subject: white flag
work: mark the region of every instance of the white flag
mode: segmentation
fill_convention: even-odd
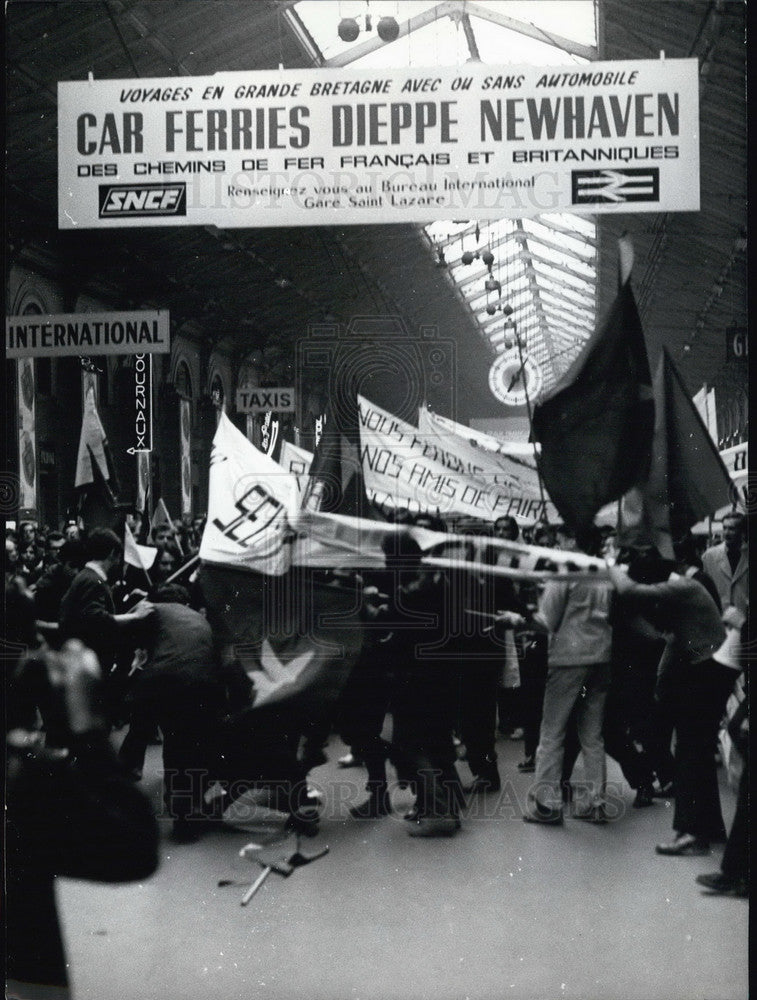
[[[291,544],[293,536],[290,526],[297,511],[299,500],[296,478],[283,470],[279,464],[252,445],[223,412],[213,442],[210,465],[208,516],[199,553],[202,560],[272,575],[281,575],[287,571],[291,563]]]
[[[145,546],[137,543],[132,532],[128,524],[124,524],[124,560],[126,564],[147,572],[152,567],[158,550],[154,547],[150,546]]]
[[[93,387],[89,386],[86,391],[75,477],[75,488],[94,482],[94,478],[90,453],[95,459],[105,481],[109,480],[110,474],[105,453],[106,437],[97,409]]]

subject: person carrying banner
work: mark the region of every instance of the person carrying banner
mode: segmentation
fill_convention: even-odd
[[[602,730],[605,702],[610,681],[610,662],[612,631],[609,620],[611,585],[603,581],[548,581],[542,594],[534,620],[549,633],[548,669],[539,742],[536,753],[535,781],[529,794],[529,803],[523,818],[525,822],[558,825],[563,823],[563,798],[561,784],[565,739],[568,723],[575,705],[578,711],[578,733],[584,759],[584,781],[576,792],[573,816],[596,823],[605,822],[605,754]],[[562,549],[568,546],[571,533],[566,526],[560,529]]]
[[[445,635],[445,613],[449,605],[448,584],[443,573],[421,569],[421,548],[408,533],[385,537],[383,547],[387,568],[393,572],[393,607],[397,614],[391,655],[396,664],[396,682],[393,701],[393,753],[399,776],[415,788],[417,797],[410,837],[453,836],[460,827],[459,811],[463,795],[455,764],[456,756],[452,736],[454,720],[457,668],[454,661],[436,658],[435,653]]]
[[[356,818],[377,818],[388,814],[391,810],[385,765],[390,757],[390,746],[382,736],[386,714],[390,711],[393,682],[393,666],[391,662],[392,641],[394,633],[389,604],[394,575],[389,571],[375,570],[363,573],[361,622],[363,642],[359,656],[346,682],[338,704],[339,727],[342,737],[351,749],[351,756],[366,767],[368,799],[350,808],[351,815]],[[342,768],[350,764],[342,758],[338,763]]]
[[[717,606],[702,584],[692,578],[679,575],[674,564],[666,560],[648,558],[627,567],[607,566],[610,578],[618,593],[659,630],[669,636],[665,657],[668,663],[664,669],[675,692],[674,721],[676,736],[674,781],[676,804],[673,820],[674,840],[656,845],[657,853],[670,856],[709,854],[711,840],[725,839],[713,750],[728,697],[734,687],[737,671],[716,661],[714,655],[723,642],[726,632]]]
[[[467,791],[472,794],[495,792],[502,788],[495,750],[498,685],[508,648],[508,633],[513,646],[513,631],[508,625],[525,623],[525,608],[517,598],[512,580],[482,572],[471,573],[464,570],[450,575],[454,583],[452,598],[456,603],[453,613],[456,620],[462,624],[462,646],[459,651],[460,734],[466,749],[466,760],[475,779]],[[484,561],[497,566],[499,556],[509,563],[509,557],[493,547],[484,551]]]

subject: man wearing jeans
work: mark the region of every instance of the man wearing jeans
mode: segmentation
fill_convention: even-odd
[[[610,679],[611,628],[609,616],[612,587],[609,582],[577,581],[548,581],[542,594],[534,621],[542,625],[549,635],[548,670],[534,780],[524,821],[559,826],[563,821],[561,779],[566,728],[572,711],[576,705],[578,733],[584,760],[584,783],[575,789],[574,816],[593,822],[604,822],[605,756],[602,728],[605,703]],[[560,547],[564,549],[577,547],[567,530],[561,529]]]

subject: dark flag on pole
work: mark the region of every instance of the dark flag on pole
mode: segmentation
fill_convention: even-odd
[[[356,394],[341,393],[329,403],[320,439],[315,449],[308,485],[303,502],[303,508],[358,517],[381,518],[366,495],[360,460],[359,445],[359,414]]]
[[[653,389],[656,412],[652,461],[649,478],[641,492],[642,504],[642,529],[651,543],[666,557],[673,557],[672,541],[682,536],[695,524],[728,504],[731,496],[731,480],[724,463],[684,384],[683,380],[667,350],[663,348],[655,373]]]
[[[119,502],[109,483],[105,478],[95,455],[88,444],[87,448],[92,468],[92,482],[79,487],[78,512],[85,526],[89,530],[99,527],[104,527],[115,529],[118,525],[121,513],[124,508]]]
[[[619,292],[603,325],[596,330],[580,354],[554,388],[535,406],[533,416],[533,435],[541,444],[539,467],[546,489],[565,523],[578,532],[588,529],[599,509],[622,496],[632,487],[646,481],[650,467],[654,417],[651,378],[642,326],[630,284],[630,243],[620,240],[623,271]]]

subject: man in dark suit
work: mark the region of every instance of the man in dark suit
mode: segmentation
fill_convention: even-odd
[[[61,641],[70,638],[78,638],[96,653],[104,674],[111,669],[115,657],[118,636],[128,627],[151,614],[151,604],[142,601],[132,612],[116,614],[109,583],[111,577],[121,562],[123,547],[117,535],[109,529],[94,529],[87,538],[86,549],[90,559],[75,577],[61,603],[59,622]]]
[[[163,585],[154,592],[154,613],[139,626],[137,641],[145,653],[144,669],[138,671],[129,698],[130,706],[137,716],[148,715],[156,719],[163,735],[164,802],[173,822],[173,835],[175,840],[188,841],[196,839],[201,824],[190,820],[202,818],[204,810],[204,792],[218,775],[215,751],[220,721],[227,711],[225,691],[211,628],[204,616],[188,607],[189,595],[185,588],[174,585]]]
[[[141,602],[132,612],[116,614],[109,581],[121,562],[123,549],[120,539],[112,530],[98,528],[91,532],[86,543],[86,551],[90,559],[76,576],[62,599],[59,618],[59,637],[61,642],[73,638],[79,639],[97,655],[108,690],[107,695],[112,713],[116,712],[117,693],[111,677],[111,673],[120,637],[127,637],[129,629],[152,613],[152,606],[147,602]]]
[[[59,550],[58,558],[45,571],[37,582],[33,592],[37,619],[43,622],[57,623],[59,617],[61,602],[77,574],[83,567],[86,559],[82,542],[76,539],[64,540]]]

